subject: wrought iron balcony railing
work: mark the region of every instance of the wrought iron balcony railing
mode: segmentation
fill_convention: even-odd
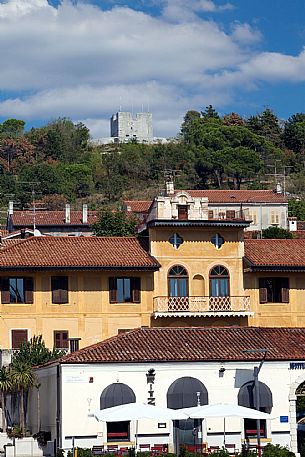
[[[217,312],[245,312],[250,310],[250,296],[227,296],[223,297],[205,296],[174,297],[164,296],[159,296],[154,298],[154,312],[163,313],[180,313],[178,312],[187,313],[185,312],[194,313]]]

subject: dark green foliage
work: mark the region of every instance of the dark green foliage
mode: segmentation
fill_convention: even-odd
[[[293,237],[291,232],[290,231],[280,227],[275,226],[271,226],[261,232],[264,239],[292,239]]]
[[[34,335],[29,341],[22,343],[19,350],[14,354],[12,362],[12,366],[19,364],[24,364],[30,366],[35,366],[43,364],[53,359],[60,358],[63,354],[62,352],[54,348],[52,351],[47,348],[46,347],[41,335],[36,336]]]
[[[267,445],[263,447],[263,451],[262,456],[265,457],[295,457],[295,454],[288,449],[288,448],[278,445],[273,445],[269,443]]]
[[[305,220],[305,201],[303,200],[289,200],[288,205],[288,212],[290,217],[296,217],[298,220],[303,221]]]
[[[77,451],[77,457],[93,457],[93,455],[91,449],[87,448],[79,448],[78,446]],[[67,457],[73,457],[72,452],[70,449],[67,454]],[[104,454],[102,455],[106,455],[108,454]],[[111,454],[112,456],[113,457],[113,454]]]
[[[112,210],[109,208],[104,208],[100,213],[98,222],[93,225],[93,231],[95,236],[135,236],[136,226],[138,222],[135,218],[129,215],[122,211],[116,210]]]
[[[209,119],[213,119],[220,120],[220,117],[216,110],[214,109],[212,105],[208,105],[205,110],[204,112],[201,112],[203,120],[205,121]]]
[[[283,138],[286,147],[300,154],[302,158],[304,158],[305,148],[305,113],[298,113],[293,115],[285,122]]]
[[[9,119],[0,124],[0,138],[17,138],[23,135],[24,134],[24,130],[25,122],[22,120],[13,119]]]

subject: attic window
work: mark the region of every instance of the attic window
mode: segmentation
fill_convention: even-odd
[[[175,249],[178,249],[180,246],[184,241],[182,237],[179,234],[175,233],[169,238],[169,241]]]

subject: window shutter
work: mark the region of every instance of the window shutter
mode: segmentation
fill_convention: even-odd
[[[117,285],[116,278],[114,277],[110,277],[109,280],[109,302],[112,303],[116,303],[117,301]]]
[[[134,277],[136,278],[132,278],[132,299],[134,303],[140,303],[141,299],[141,281],[139,277]]]
[[[68,303],[68,277],[66,276],[62,276],[58,277],[52,277],[51,279],[52,295],[52,303],[57,304],[63,304]]]
[[[69,302],[68,295],[68,278],[67,276],[63,276],[61,277],[60,278],[60,302],[61,304],[65,304]]]
[[[260,303],[267,303],[268,299],[267,294],[267,290],[266,283],[265,279],[260,279],[259,282],[259,295]]]
[[[235,219],[235,210],[226,210],[226,219]]]
[[[25,299],[25,303],[33,304],[33,278],[31,277],[27,277],[25,278],[24,279],[24,283]]]
[[[26,330],[21,330],[17,329],[19,330],[13,330],[11,331],[12,337],[12,349],[19,349],[21,344],[24,342],[28,341],[28,331]]]
[[[209,210],[208,213],[208,219],[213,219],[214,217],[214,211],[213,210]]]
[[[9,304],[10,302],[9,282],[9,278],[8,277],[4,277],[2,278],[1,279],[1,300],[2,304]]]
[[[289,282],[288,278],[286,278],[282,280],[281,295],[281,299],[283,303],[289,303]]]

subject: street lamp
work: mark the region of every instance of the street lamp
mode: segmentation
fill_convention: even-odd
[[[267,355],[268,349],[262,348],[258,349],[251,349],[243,350],[242,352],[250,354],[257,353],[263,354],[263,356],[258,367],[254,367],[253,372],[254,381],[255,405],[255,409],[259,411],[260,411],[260,396],[259,385],[258,376],[265,360]],[[256,419],[257,436],[257,440],[258,452],[260,456],[261,435],[260,434],[260,419]]]

